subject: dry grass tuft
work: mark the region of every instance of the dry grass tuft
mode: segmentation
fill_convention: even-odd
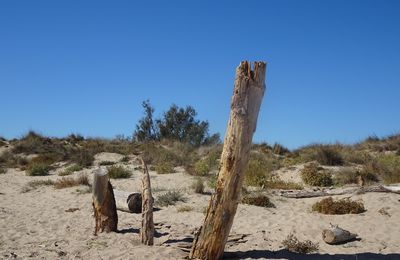
[[[28,182],[22,189],[22,193],[25,193],[33,190],[39,188],[37,187],[45,186],[54,185],[54,181],[53,181],[49,179],[45,180],[36,180]]]
[[[81,185],[90,186],[89,180],[87,176],[88,175],[82,174],[77,177],[78,178],[68,177],[62,177],[62,178],[57,180],[54,184],[54,187],[57,189],[67,188]]]
[[[351,199],[346,198],[335,201],[334,201],[332,197],[328,197],[321,200],[321,201],[317,202],[312,206],[312,210],[324,214],[334,215],[351,214],[357,214],[365,212],[364,204],[362,202],[354,201],[349,200]]]
[[[131,171],[122,166],[113,166],[115,165],[107,167],[108,173],[110,178],[116,179],[123,178],[127,178],[131,177],[132,173]]]
[[[283,246],[289,251],[303,254],[307,254],[309,253],[318,251],[319,247],[319,245],[309,240],[307,240],[303,242],[299,241],[292,233],[288,235],[286,239],[282,241]]]
[[[305,165],[301,172],[301,177],[304,183],[311,186],[320,186],[325,187],[333,185],[333,182],[331,174],[320,167],[318,167],[318,165],[314,163],[310,163],[310,164]]]
[[[186,205],[185,206],[179,207],[177,210],[177,212],[181,213],[182,212],[188,212],[193,211],[194,208],[190,206]]]
[[[165,207],[171,205],[175,205],[178,201],[184,202],[187,200],[180,191],[169,191],[157,197],[156,204],[160,206]]]
[[[191,188],[193,189],[195,193],[202,194],[204,193],[204,183],[202,179],[201,178],[197,178],[192,184]]]

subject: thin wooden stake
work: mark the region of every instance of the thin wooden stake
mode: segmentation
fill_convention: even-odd
[[[141,236],[141,240],[142,244],[149,245],[154,245],[154,234],[153,209],[153,199],[151,189],[150,177],[148,171],[147,165],[142,158],[140,158],[142,165],[143,169],[142,186],[142,215]]]

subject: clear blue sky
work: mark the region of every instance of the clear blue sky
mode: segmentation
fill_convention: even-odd
[[[255,141],[279,142],[291,148],[314,142],[356,142],[371,134],[382,136],[399,132],[400,125],[400,1],[339,0],[335,1],[76,1],[15,1],[0,1],[0,135],[10,138],[19,137],[31,129],[52,136],[64,136],[74,132],[89,136],[113,137],[118,134],[131,135],[137,121],[142,115],[141,101],[149,98],[159,114],[174,103],[180,106],[193,105],[198,112],[198,119],[209,120],[211,132],[219,132],[224,135],[229,113],[229,106],[233,85],[235,69],[241,60],[267,60],[267,91],[261,108]]]

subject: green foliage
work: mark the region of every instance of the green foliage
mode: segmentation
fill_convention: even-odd
[[[325,187],[330,186],[334,183],[333,182],[331,174],[320,167],[318,167],[318,165],[314,163],[310,163],[310,164],[305,165],[301,172],[301,177],[304,183],[311,186],[320,186]]]
[[[291,190],[302,190],[303,188],[303,186],[297,183],[291,182],[287,182],[275,177],[272,178],[268,180],[264,183],[264,187],[268,189],[272,189]]]
[[[245,184],[249,186],[256,186],[260,187],[265,186],[266,182],[271,178],[271,172],[280,168],[280,161],[272,156],[268,156],[258,153],[251,153],[249,161],[247,167],[245,171]]]
[[[151,105],[149,100],[145,100],[147,101],[143,101],[142,106],[144,110],[144,114],[143,118],[141,118],[136,126],[136,129],[133,135],[133,137],[136,141],[141,142],[151,141],[158,140],[159,136],[159,131],[156,127],[153,118],[154,109]]]
[[[49,171],[51,170],[51,166],[47,163],[39,162],[30,162],[28,165],[27,171],[27,175],[30,176],[41,176],[48,175]]]
[[[192,186],[191,186],[195,193],[202,194],[204,193],[204,181],[200,178],[196,178],[196,179],[192,184]]]
[[[131,177],[132,173],[131,171],[127,169],[122,166],[117,166],[114,165],[107,167],[109,177],[115,179],[123,178],[127,178]]]
[[[89,150],[90,149],[79,148],[81,149],[76,150],[76,152],[71,155],[71,157],[70,161],[75,163],[80,166],[85,167],[91,166],[93,164],[94,158],[94,152]]]
[[[379,167],[378,171],[382,178],[384,182],[388,184],[393,183],[399,183],[400,181],[400,156],[393,154],[389,154],[387,155],[382,155],[377,158],[377,162],[379,166]]]
[[[318,251],[319,247],[319,245],[309,240],[307,240],[303,242],[299,241],[292,233],[288,235],[286,239],[282,241],[283,246],[289,251],[303,254],[307,254],[313,252]]]
[[[160,162],[156,165],[155,166],[155,171],[159,174],[167,174],[172,173],[174,172],[174,168],[172,164],[172,163],[165,161],[161,162]]]
[[[255,195],[244,196],[242,199],[242,203],[246,204],[251,205],[262,207],[271,208],[275,208],[275,206],[270,200],[267,196],[260,194],[253,196]]]
[[[178,201],[184,202],[187,200],[183,195],[181,192],[175,190],[173,191],[169,191],[157,197],[156,204],[162,207],[165,207],[171,205],[175,205]]]
[[[321,201],[317,202],[312,206],[312,210],[324,214],[335,215],[340,214],[338,215],[347,214],[358,214],[364,212],[365,212],[364,204],[361,202],[355,201],[351,201],[351,200],[347,198],[334,201],[332,197],[328,197],[321,200]]]
[[[208,186],[212,189],[215,189],[216,188],[216,184],[218,179],[218,175],[211,175],[208,179],[208,183],[207,181]]]
[[[57,175],[61,176],[64,176],[72,174],[74,172],[79,171],[83,169],[82,167],[76,164],[74,164],[68,167],[63,171],[62,171]]]

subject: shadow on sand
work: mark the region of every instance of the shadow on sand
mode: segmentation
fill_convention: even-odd
[[[348,254],[337,254],[333,255],[325,254],[300,254],[291,252],[287,250],[272,251],[264,250],[252,250],[248,251],[225,252],[223,259],[261,259],[278,259],[301,260],[311,260],[315,259],[330,260],[381,260],[400,260],[400,254],[382,254],[370,253]]]

